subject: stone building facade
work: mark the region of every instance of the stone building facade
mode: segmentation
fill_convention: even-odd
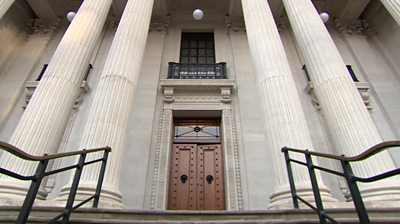
[[[101,202],[103,207],[154,210],[180,209],[209,210],[244,210],[277,209],[290,206],[291,201],[283,155],[280,150],[283,146],[336,154],[356,155],[381,142],[400,138],[400,3],[396,0],[268,0],[114,0],[59,1],[1,0],[0,7],[0,139],[34,155],[49,154],[107,146],[113,148],[106,172]],[[361,186],[364,200],[374,206],[399,204],[400,186],[398,178]],[[67,197],[70,172],[46,179],[39,192],[37,204],[56,204]],[[348,190],[344,180],[320,174],[322,198],[334,206],[345,206]],[[390,151],[355,167],[357,174],[367,176],[399,167],[400,152]],[[27,188],[26,184],[2,176],[0,184],[0,204],[20,203]],[[36,168],[33,164],[21,162],[10,155],[1,153],[0,166],[28,174]],[[84,171],[78,198],[82,198],[96,186],[95,166]],[[302,195],[309,197],[312,193],[306,170],[295,167],[296,181]],[[196,21],[191,14],[196,7],[203,9],[204,17]],[[61,167],[72,161],[61,160],[53,162],[52,167]],[[326,11],[331,18],[324,24],[318,15]],[[338,164],[327,161],[318,161],[325,166],[338,169]],[[69,11],[77,12],[71,23],[65,18]]]

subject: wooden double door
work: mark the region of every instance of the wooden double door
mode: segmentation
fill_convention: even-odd
[[[169,190],[168,209],[175,210],[225,210],[225,198],[224,187],[223,160],[221,146],[220,144],[174,144],[172,149],[171,164],[169,184]]]

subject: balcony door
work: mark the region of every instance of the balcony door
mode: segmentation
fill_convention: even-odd
[[[225,210],[224,175],[223,156],[220,141],[219,120],[179,120],[175,122],[175,130],[174,143],[171,152],[171,161],[169,185],[168,209],[173,210]]]

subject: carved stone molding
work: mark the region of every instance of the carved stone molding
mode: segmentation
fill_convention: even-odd
[[[39,83],[39,81],[27,81],[25,84],[25,86],[27,90],[25,100],[26,104],[23,107],[23,109],[25,109],[29,102],[36,88]],[[75,101],[75,103],[73,106],[74,111],[76,111],[82,101],[83,96],[88,92],[90,88],[87,82],[85,81],[83,81],[81,85],[80,90],[81,90],[78,96]]]
[[[365,82],[354,82],[364,102],[364,103],[368,110],[372,110],[373,109],[371,103],[370,105],[369,83]],[[317,98],[315,94],[313,84],[312,86],[311,82],[308,82],[305,88],[308,94],[309,93],[312,98],[312,101],[318,110],[320,110],[320,106]]]
[[[168,183],[170,155],[170,147],[172,143],[173,127],[173,118],[175,112],[194,111],[194,110],[203,111],[221,111],[221,127],[223,135],[223,142],[226,191],[226,209],[233,211],[243,209],[243,202],[242,187],[237,137],[236,132],[236,124],[233,105],[231,103],[231,92],[235,86],[233,80],[178,80],[169,79],[167,80],[161,80],[160,84],[163,94],[163,98],[157,132],[157,141],[155,149],[154,166],[151,178],[152,183],[151,190],[150,209],[155,210],[167,210]]]
[[[57,17],[56,19],[32,19],[28,22],[25,24],[25,28],[26,32],[28,35],[31,34],[43,33],[45,34],[52,30],[55,31],[57,31],[60,26],[62,19],[61,17]]]
[[[246,32],[246,28],[245,24],[244,19],[243,17],[233,18],[227,15],[226,17],[225,15],[225,26],[228,30],[228,34],[229,34],[231,30],[235,32]]]
[[[170,15],[168,15],[164,17],[159,17],[155,19],[152,19],[151,23],[150,21],[149,32],[154,31],[164,31],[168,32],[168,28],[169,28],[171,22],[170,19]]]
[[[163,99],[165,103],[179,102],[182,103],[196,103],[197,101],[203,103],[209,102],[210,103],[231,103],[231,92],[235,87],[234,81],[225,79],[218,80],[212,79],[208,80],[204,79],[163,79],[160,84],[163,91]],[[208,95],[198,94],[202,92],[214,92],[217,94]],[[179,94],[182,92],[186,92],[183,96]]]
[[[227,87],[221,87],[221,102],[226,103],[230,103],[231,101],[231,88]]]
[[[334,21],[334,25],[336,29],[340,32],[345,32],[350,35],[354,34],[355,33],[361,35],[368,35],[368,31],[369,32],[373,31],[371,27],[365,19],[361,19],[355,20],[354,19],[350,20],[342,20],[338,18],[335,18]]]
[[[174,87],[165,87],[164,90],[164,98],[163,98],[165,103],[170,103],[174,102],[175,99],[174,94]]]

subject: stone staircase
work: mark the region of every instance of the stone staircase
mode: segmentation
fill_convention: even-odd
[[[122,209],[101,209],[83,208],[73,212],[69,223],[75,224],[80,223],[112,224],[117,223],[275,223],[279,224],[310,223],[319,223],[317,215],[312,211],[308,209],[293,209],[277,210],[255,211],[224,211],[220,212],[212,211],[150,211]],[[373,223],[400,223],[400,208],[375,208],[368,209],[370,218]],[[29,218],[28,223],[44,223],[61,212],[61,208],[53,207],[34,207]],[[327,209],[327,213],[335,218],[342,223],[359,223],[356,213],[353,209]],[[21,207],[3,207],[0,207],[0,224],[7,223],[14,223]]]

